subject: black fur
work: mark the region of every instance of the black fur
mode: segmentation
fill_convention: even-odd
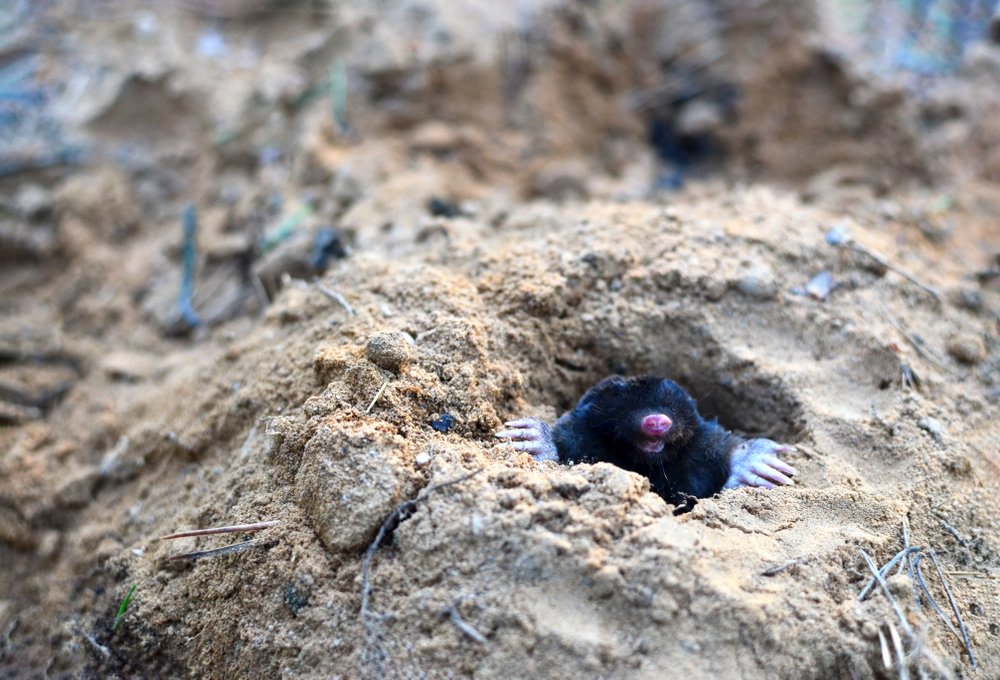
[[[553,429],[553,438],[561,462],[607,462],[648,477],[654,490],[670,503],[681,504],[687,495],[704,498],[721,491],[729,476],[732,451],[743,441],[742,437],[728,432],[715,421],[705,421],[698,413],[693,399],[678,384],[652,376],[626,378],[615,376],[602,381],[587,392],[573,410],[559,418]],[[661,453],[647,454],[640,449],[642,419],[649,414],[664,414],[673,421]]]

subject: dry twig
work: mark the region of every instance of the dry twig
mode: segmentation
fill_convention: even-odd
[[[472,626],[464,621],[460,616],[454,606],[452,606],[442,611],[442,615],[448,615],[458,630],[474,641],[480,643],[484,644],[488,641],[481,633]]]
[[[918,554],[914,561],[914,565],[918,583],[932,607],[959,641],[962,642],[962,639],[958,631],[944,613],[934,599],[926,585],[919,564],[922,555]]]
[[[907,554],[920,551],[921,547],[909,547],[902,550],[887,563],[882,569],[877,572],[876,577],[872,578],[859,595],[858,599],[863,600],[868,593],[878,581],[879,577],[884,578],[888,571]]]
[[[915,637],[912,629],[895,599],[892,595],[883,576],[879,571],[874,563],[862,548],[861,552],[870,569],[882,587],[884,592],[892,605],[905,631],[910,638]]]
[[[280,523],[276,520],[262,522],[242,525],[234,525],[223,527],[195,530],[180,532],[160,537],[158,540],[165,540],[189,537],[209,535],[234,532],[245,532],[261,530]]]
[[[203,551],[199,551],[172,556],[168,559],[173,560],[189,559],[193,560],[208,557],[213,557],[231,553],[244,551],[252,548],[265,546],[266,541],[246,541],[215,549]]]
[[[892,264],[883,256],[863,246],[852,240],[848,244],[851,249],[867,256],[876,261],[880,266],[893,271],[897,273],[927,292],[933,296],[940,302],[942,298],[938,291],[924,283],[902,268]]]
[[[390,381],[388,378],[382,384],[380,388],[370,403],[365,411],[366,414],[371,413],[370,412],[374,406],[384,393]]]
[[[902,641],[898,632],[891,620],[887,622],[896,656],[899,669],[899,674],[900,680],[909,680],[908,675]]]
[[[973,654],[971,644],[958,607],[953,597],[949,587],[938,564],[933,550],[928,549],[928,552],[940,578],[949,601],[956,616],[965,646],[974,670],[977,668],[977,663]]]
[[[339,293],[331,290],[321,285],[317,285],[317,289],[323,294],[340,304],[341,306],[350,317],[356,314],[343,296]]]
[[[764,576],[773,576],[790,567],[798,563],[800,561],[796,559],[797,560],[792,560],[782,565],[765,570],[762,574]]]
[[[403,513],[412,511],[433,492],[465,481],[482,472],[484,468],[480,468],[472,472],[456,479],[431,486],[412,500],[407,501],[397,506],[382,524],[375,539],[368,547],[363,567],[362,600],[359,616],[362,620],[371,615],[368,611],[368,605],[371,591],[370,576],[371,563],[375,552],[386,535],[397,521],[402,517]]]

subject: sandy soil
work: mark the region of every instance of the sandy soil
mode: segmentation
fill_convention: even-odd
[[[882,661],[898,631],[911,677],[1000,677],[1000,452],[1000,294],[994,271],[1000,244],[995,118],[983,92],[1000,80],[1000,54],[984,45],[956,75],[918,93],[864,75],[817,44],[818,19],[801,4],[735,8],[721,16],[693,3],[547,4],[530,12],[517,3],[389,3],[378,13],[362,3],[191,2],[175,5],[55,3],[33,17],[44,82],[61,84],[47,111],[87,153],[84,164],[27,169],[0,179],[0,672],[10,678],[454,678],[549,677],[894,678],[903,674]],[[730,428],[794,445],[795,488],[729,490],[676,516],[642,477],[610,466],[538,464],[492,437],[505,419],[528,414],[554,420],[600,379],[614,373],[663,375],[689,388],[702,412]],[[932,597],[956,621],[928,551],[935,551],[979,665],[903,574],[888,580],[904,621],[881,592],[859,601],[870,574],[862,550],[881,566],[904,547],[904,522]],[[714,119],[712,151],[684,170],[681,190],[654,191],[672,169],[647,142],[650,123]],[[193,329],[181,321],[182,207],[192,202],[198,216]],[[367,615],[360,616],[366,550],[396,507],[419,497],[373,554]],[[274,520],[264,531],[158,541],[176,531]],[[312,260],[316,234],[330,226],[346,247],[320,268]],[[333,95],[341,64],[350,83],[344,112]],[[229,545],[242,549],[196,560],[169,557]],[[295,230],[275,247],[265,246],[292,214]],[[834,284],[825,296],[806,288],[823,271]],[[677,72],[702,95],[678,95]],[[720,82],[740,93],[730,108]]]

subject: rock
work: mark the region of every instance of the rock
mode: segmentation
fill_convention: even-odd
[[[625,586],[625,582],[618,568],[613,566],[604,566],[595,573],[593,577],[594,584],[593,591],[594,598],[604,598],[610,596]]]
[[[806,286],[806,292],[811,296],[821,301],[825,299],[833,289],[833,281],[830,273],[825,271],[818,274],[811,279]]]
[[[389,438],[373,442],[369,435],[343,432],[324,427],[307,444],[296,485],[300,490],[299,502],[312,521],[321,540],[328,549],[334,552],[354,552],[366,548],[375,537],[382,524],[402,500],[403,484],[399,475],[401,470],[393,461],[391,451],[403,443]]]
[[[926,431],[933,436],[936,440],[940,440],[943,434],[944,426],[940,421],[932,417],[926,417],[918,420],[918,427]]]
[[[402,332],[388,330],[377,332],[370,336],[365,346],[365,355],[368,360],[381,368],[397,373],[411,358],[412,354],[410,344]]]
[[[759,264],[751,268],[747,273],[737,284],[737,289],[741,292],[751,297],[763,300],[772,298],[776,295],[778,288],[776,277],[773,271],[767,265]]]
[[[963,363],[971,365],[977,363],[986,356],[986,348],[981,338],[971,333],[963,333],[952,338],[948,345],[948,352],[957,360]]]

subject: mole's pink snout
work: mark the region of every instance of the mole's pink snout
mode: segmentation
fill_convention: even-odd
[[[660,437],[666,434],[672,426],[672,422],[670,418],[662,414],[649,415],[643,418],[641,426],[642,431],[645,435],[653,437]]]

